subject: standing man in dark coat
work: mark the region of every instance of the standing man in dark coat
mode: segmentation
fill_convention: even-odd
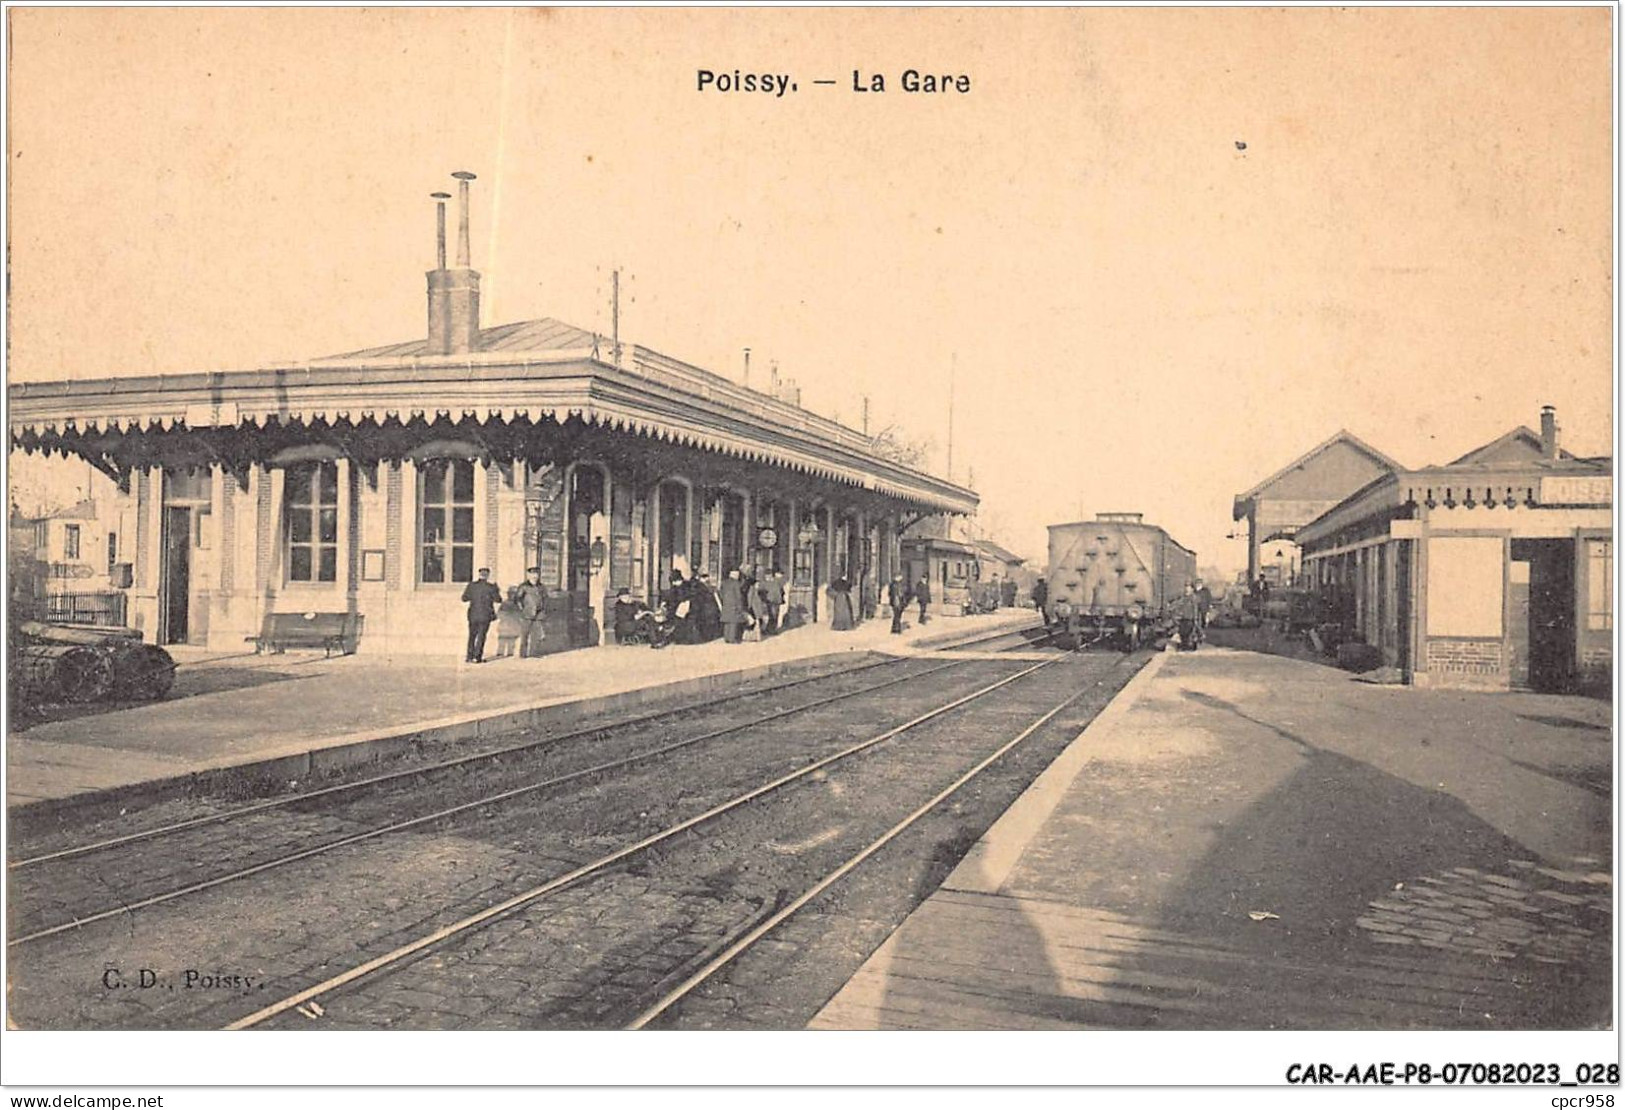
[[[469,663],[483,663],[483,654],[487,635],[490,625],[496,618],[497,605],[501,602],[502,595],[498,586],[489,580],[490,568],[479,568],[477,580],[469,583],[462,596],[462,600],[468,604],[468,637],[465,661]]]
[[[520,657],[525,658],[540,655],[540,642],[545,635],[542,623],[546,598],[545,588],[540,584],[538,567],[527,568],[525,582],[515,589],[515,594],[520,622]]]
[[[1200,637],[1207,627],[1209,616],[1213,603],[1213,594],[1202,579],[1196,579],[1194,594],[1198,610],[1197,632]]]
[[[909,600],[909,594],[901,573],[896,573],[888,585],[887,594],[888,604],[893,614],[891,633],[899,635],[902,631],[902,619]]]
[[[1047,615],[1045,611],[1048,593],[1047,584],[1044,578],[1040,577],[1036,581],[1032,589],[1031,594],[1034,604],[1042,619],[1047,622]]]
[[[913,596],[919,607],[919,619],[922,626],[929,621],[927,612],[928,606],[932,600],[931,588],[928,574],[922,573],[919,580],[914,587]]]
[[[741,606],[743,613],[742,633],[758,625],[757,609],[758,605],[757,580],[754,572],[748,564],[742,564],[739,569],[741,600]]]
[[[720,587],[720,615],[725,643],[740,643],[746,612],[743,585],[739,570],[731,569]]]
[[[761,599],[765,614],[764,636],[776,634],[779,627],[779,615],[785,600],[785,583],[783,571],[775,568],[767,580],[762,583],[759,589]]]
[[[1182,595],[1173,602],[1172,615],[1176,619],[1181,651],[1195,650],[1198,642],[1198,604],[1193,585],[1187,581]]]

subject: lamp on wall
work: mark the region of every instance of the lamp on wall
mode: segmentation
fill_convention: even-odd
[[[602,538],[597,538],[592,541],[590,552],[590,564],[593,574],[602,571],[607,555],[607,550]]]

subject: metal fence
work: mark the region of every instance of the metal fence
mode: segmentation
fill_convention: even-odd
[[[53,623],[67,623],[119,627],[126,627],[127,599],[123,592],[106,592],[49,594],[44,598],[46,620]]]

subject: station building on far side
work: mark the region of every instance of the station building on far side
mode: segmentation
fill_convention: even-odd
[[[1357,637],[1380,648],[1385,660],[1416,686],[1559,691],[1606,687],[1611,680],[1613,630],[1612,459],[1577,457],[1561,448],[1555,411],[1549,406],[1542,410],[1540,432],[1522,425],[1446,465],[1386,472],[1297,530],[1306,579]]]
[[[12,384],[9,396],[12,447],[82,457],[118,483],[134,524],[120,536],[121,556],[130,562],[129,619],[153,641],[238,651],[277,613],[351,614],[361,651],[458,653],[465,641],[463,589],[483,566],[505,588],[537,565],[548,594],[548,649],[604,643],[606,608],[622,588],[648,599],[658,595],[674,568],[690,567],[719,579],[728,567],[783,570],[796,619],[826,620],[824,586],[841,577],[858,589],[899,569],[903,531],[925,517],[975,513],[974,491],[879,456],[867,435],[667,355],[547,318],[481,328],[478,273],[469,265],[468,180],[463,178],[456,264],[447,266],[443,193],[437,267],[427,273],[427,326],[424,338],[301,363],[243,371]]]

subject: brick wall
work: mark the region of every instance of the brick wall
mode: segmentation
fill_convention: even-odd
[[[1427,643],[1427,669],[1436,682],[1442,683],[1452,677],[1481,680],[1503,678],[1503,646],[1500,640],[1429,639]]]
[[[219,587],[222,592],[229,595],[235,588],[236,538],[236,509],[235,496],[237,483],[233,475],[227,471],[224,477],[220,518],[220,533],[218,546],[220,563]]]
[[[1608,644],[1584,648],[1581,653],[1579,683],[1582,689],[1598,688],[1605,690],[1612,687],[1612,648]]]
[[[256,513],[256,590],[263,594],[270,586],[269,576],[273,558],[276,533],[272,520],[273,495],[271,470],[261,469],[258,475],[258,483]]]
[[[152,514],[152,499],[156,494],[153,472],[147,469],[141,469],[137,476],[136,521],[136,552],[134,578],[137,589],[144,591],[156,589],[152,579],[151,561],[149,551],[152,539],[149,521]]]
[[[386,587],[391,590],[399,590],[402,580],[402,563],[405,556],[402,541],[402,513],[403,477],[400,462],[391,461],[379,464],[386,469],[385,486],[386,541],[385,546]]]
[[[501,582],[504,568],[500,565],[499,494],[502,483],[502,469],[500,464],[494,461],[485,465],[483,561],[476,559],[476,566],[484,565],[490,568],[492,582]],[[521,574],[516,572],[514,576],[517,582]]]

